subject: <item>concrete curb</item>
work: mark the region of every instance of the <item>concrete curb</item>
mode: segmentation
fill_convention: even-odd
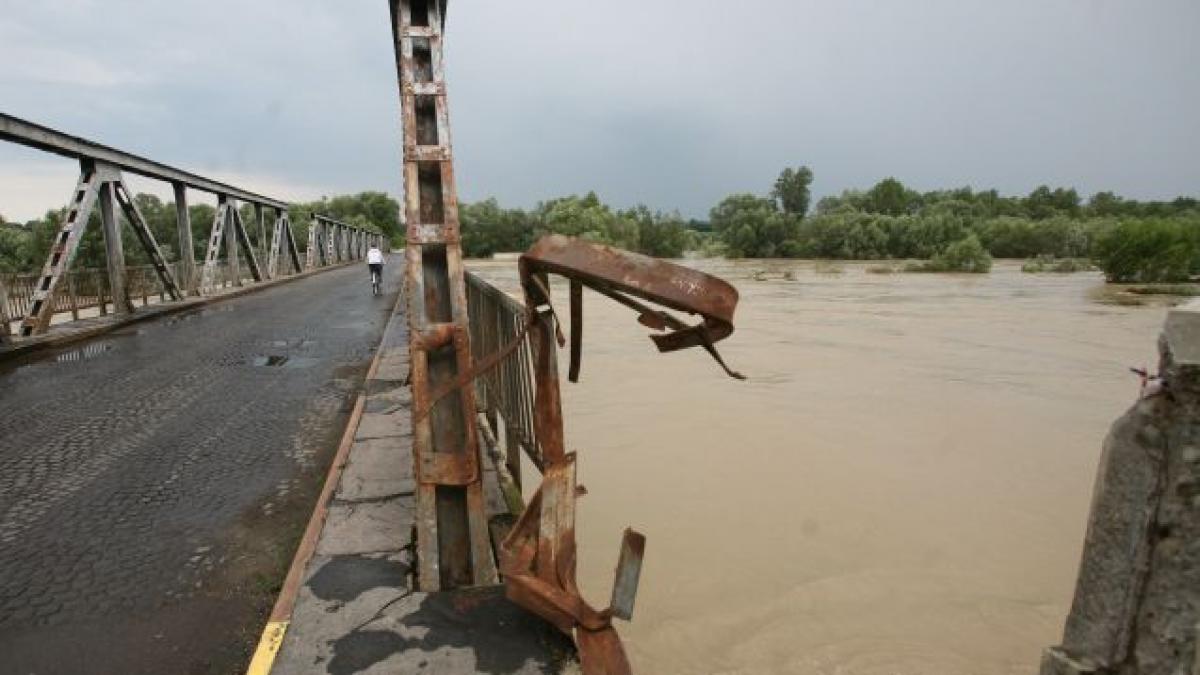
[[[307,271],[289,276],[256,283],[216,295],[187,298],[138,309],[132,314],[89,319],[65,323],[54,326],[45,334],[26,338],[16,338],[14,342],[0,343],[0,363],[43,350],[55,348],[101,336],[131,325],[203,307],[314,276],[318,274],[358,264],[359,260]],[[94,323],[89,325],[79,326],[85,321]]]
[[[377,373],[388,338],[397,321],[403,321],[407,318],[396,313],[406,299],[402,290],[391,312],[372,362],[364,378],[364,389],[359,393],[314,509],[297,549],[276,601],[247,670],[247,675],[269,675],[288,628],[305,570],[314,553],[328,513],[328,505],[340,481],[364,411],[367,396],[366,385]]]

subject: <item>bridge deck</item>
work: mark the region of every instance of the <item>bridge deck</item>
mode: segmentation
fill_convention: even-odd
[[[0,673],[116,672],[137,673],[233,672],[243,665],[255,645],[345,422],[399,290],[401,258],[392,258],[384,297],[371,298],[365,270],[355,265],[157,321],[135,325],[101,339],[0,366],[0,646]]]
[[[342,472],[328,502],[328,512],[299,582],[291,611],[276,617],[265,638],[280,645],[276,657],[261,655],[261,671],[275,675],[344,675],[378,673],[479,673],[489,675],[545,675],[573,670],[575,645],[548,623],[505,599],[502,585],[429,593],[415,591],[415,550],[416,486],[413,474],[413,447],[408,336],[405,317],[397,313],[387,329],[376,370],[367,378],[364,410],[350,440]],[[484,455],[482,480],[488,516],[512,516],[502,495],[490,452]],[[273,640],[283,630],[283,641]]]

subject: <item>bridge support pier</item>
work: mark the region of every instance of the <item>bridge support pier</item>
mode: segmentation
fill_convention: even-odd
[[[1200,300],[1170,311],[1160,342],[1159,379],[1150,381],[1142,399],[1117,421],[1106,438],[1099,466],[1073,605],[1065,626],[1062,644],[1044,651],[1040,675],[1200,675],[1200,491]]]

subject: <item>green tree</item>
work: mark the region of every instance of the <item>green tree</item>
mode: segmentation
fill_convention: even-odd
[[[1125,220],[1099,236],[1096,248],[1095,260],[1110,282],[1183,282],[1200,273],[1200,219],[1155,219]]]
[[[1052,191],[1048,186],[1042,185],[1033,190],[1024,201],[1024,206],[1027,216],[1036,219],[1043,219],[1052,217],[1056,215],[1065,215],[1069,217],[1077,217],[1080,213],[1080,199],[1077,192],[1073,189],[1056,188]]]
[[[714,231],[724,244],[728,255],[732,257],[760,257],[765,258],[798,255],[800,247],[798,240],[797,219],[780,211],[774,199],[758,197],[750,194],[738,194],[727,197],[710,212],[710,218]]]
[[[898,215],[909,213],[914,206],[919,203],[920,197],[913,191],[908,189],[898,180],[893,177],[889,177],[882,180],[870,189],[865,196],[866,201],[865,210],[875,213]]]
[[[21,227],[0,222],[0,272],[15,272],[24,271],[29,266],[30,250],[30,234]]]
[[[621,217],[632,220],[637,224],[638,234],[638,242],[636,250],[642,253],[658,257],[671,258],[681,257],[689,243],[688,232],[681,217],[677,212],[666,214],[659,212],[652,212],[644,205],[638,205],[631,209],[621,212]]]
[[[630,250],[636,250],[639,242],[638,225],[633,219],[613,212],[611,208],[601,202],[593,191],[582,197],[574,195],[551,200],[539,204],[534,213],[536,226],[539,234],[554,233],[578,237]]]
[[[534,228],[529,216],[519,209],[510,210],[502,208],[494,197],[480,202],[460,204],[459,212],[460,224],[464,254],[469,257],[488,257],[497,252],[511,252],[524,251],[532,245],[534,238]]]
[[[811,196],[810,187],[813,177],[812,171],[806,166],[802,166],[797,169],[785,168],[775,181],[771,196],[778,201],[781,208],[784,213],[802,218],[807,214]]]

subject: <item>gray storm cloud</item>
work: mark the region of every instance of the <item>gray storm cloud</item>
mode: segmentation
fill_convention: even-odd
[[[920,189],[969,185],[1022,194],[1042,183],[1077,186],[1084,195],[1104,188],[1141,199],[1200,193],[1200,45],[1200,4],[1190,0],[1063,0],[872,2],[617,0],[606,2],[453,0],[449,13],[447,60],[460,190],[466,200],[495,195],[505,204],[527,206],[547,197],[593,189],[617,205],[639,202],[700,217],[726,193],[765,190],[783,165],[809,164],[817,194],[835,193],[893,175]],[[385,0],[133,1],[48,0],[37,3],[0,0],[0,110],[191,169],[262,179],[287,199],[370,189],[399,193],[399,111]],[[40,191],[0,189],[0,214],[30,218],[51,205]],[[0,147],[0,176],[38,176],[37,156]]]

